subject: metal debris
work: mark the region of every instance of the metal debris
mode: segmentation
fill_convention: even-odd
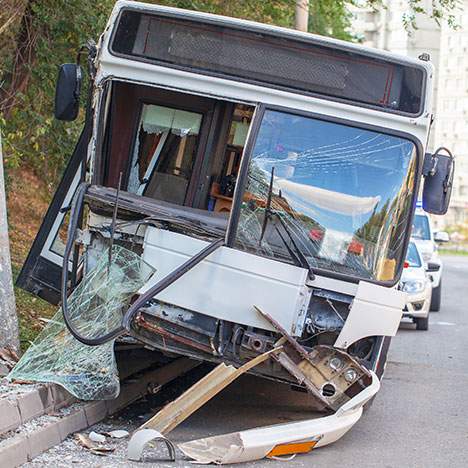
[[[128,446],[127,455],[127,459],[134,461],[140,461],[145,447],[150,442],[161,442],[166,445],[169,453],[169,457],[170,461],[175,461],[175,448],[174,444],[159,432],[153,429],[142,429],[133,434]]]
[[[10,347],[3,347],[5,348],[0,348],[0,364],[4,365],[8,370],[11,370],[18,361],[19,359],[18,354]]]
[[[256,357],[239,368],[221,363],[214,369],[191,387],[175,400],[169,403],[163,408],[152,418],[143,425],[142,428],[152,428],[162,433],[168,433],[221,391],[241,375],[266,360],[273,355],[281,351],[282,347],[277,347]]]
[[[186,442],[178,445],[179,449],[186,455],[201,464],[226,464],[246,462],[250,462],[267,457],[275,457],[283,455],[292,455],[296,453],[305,453],[315,448],[330,444],[341,438],[361,417],[364,404],[372,398],[378,391],[380,387],[380,383],[376,375],[371,372],[372,380],[371,384],[347,402],[334,414],[330,416],[291,423],[268,426]]]
[[[255,310],[271,323],[283,336],[284,343],[282,351],[273,356],[289,373],[295,377],[300,385],[304,385],[311,394],[326,408],[337,410],[357,392],[363,389],[371,383],[371,376],[369,371],[355,359],[345,352],[328,345],[318,345],[310,352],[300,344],[289,334],[269,314],[254,306]],[[354,386],[354,392],[350,388]]]

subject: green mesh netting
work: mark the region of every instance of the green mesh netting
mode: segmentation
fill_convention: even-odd
[[[77,398],[84,400],[113,399],[119,394],[120,386],[113,348],[113,341],[99,346],[87,346],[76,340],[68,331],[63,320],[62,309],[59,310],[31,345],[8,376],[10,380],[17,379],[44,382],[53,382],[62,386]],[[82,281],[69,297],[68,306],[70,317],[75,329],[85,338],[95,338],[110,332],[120,325],[123,313],[127,310],[132,297],[156,270],[143,261],[139,255],[115,244],[112,251],[112,260],[109,267],[107,251],[99,259],[95,267],[86,274]]]

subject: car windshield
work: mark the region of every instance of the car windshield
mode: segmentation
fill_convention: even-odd
[[[415,215],[412,228],[412,237],[422,240],[430,240],[430,231],[429,222],[427,216],[423,215]]]
[[[416,245],[412,242],[410,242],[408,248],[407,256],[406,259],[409,265],[409,267],[420,267],[422,266],[421,259],[417,250]]]
[[[416,170],[416,154],[414,144],[405,139],[373,131],[267,109],[264,115],[249,164],[247,182],[243,198],[236,240],[238,248],[284,261],[293,261],[298,249],[311,267],[362,278],[383,281],[393,281],[403,260],[407,220],[411,210]]]

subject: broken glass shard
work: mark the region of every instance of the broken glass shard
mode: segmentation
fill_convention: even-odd
[[[83,400],[113,399],[119,394],[120,386],[113,348],[114,341],[98,346],[87,346],[76,340],[69,332],[63,320],[62,310],[60,308],[19,361],[8,377],[11,380],[17,379],[41,382],[52,382],[60,385],[76,397]],[[95,338],[110,332],[120,325],[122,318],[130,303],[131,299],[156,270],[143,261],[139,255],[118,245],[113,245],[112,250],[112,263],[108,265],[108,251],[102,254],[95,267],[86,274],[81,282],[69,297],[68,302],[70,317],[75,329],[85,338]]]

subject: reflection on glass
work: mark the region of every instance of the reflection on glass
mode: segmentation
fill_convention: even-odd
[[[430,240],[430,231],[428,219],[425,215],[415,215],[414,217],[412,231],[412,237],[423,240]]]
[[[419,254],[415,244],[411,241],[408,246],[408,250],[406,258],[407,262],[408,260],[409,267],[420,267],[422,266],[422,262]]]
[[[299,250],[312,267],[369,279],[388,281],[393,279],[402,258],[407,219],[409,214],[414,186],[416,158],[414,144],[405,139],[358,128],[275,111],[267,111],[264,116],[251,159],[237,234],[237,247],[291,263]]]
[[[69,212],[67,212],[63,218],[62,223],[61,221],[60,227],[56,234],[51,246],[51,251],[58,255],[63,257],[65,250],[67,239],[68,234],[69,216]]]

